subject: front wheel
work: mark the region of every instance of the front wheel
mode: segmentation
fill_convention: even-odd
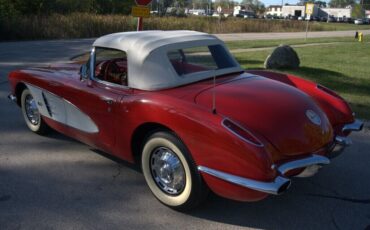
[[[21,103],[22,113],[24,117],[24,119],[29,129],[34,132],[38,134],[43,135],[49,132],[50,130],[49,126],[48,126],[42,118],[37,107],[36,101],[29,90],[28,89],[24,89],[21,96]]]
[[[205,199],[208,192],[208,189],[204,183],[185,145],[171,132],[164,132],[157,132],[149,136],[143,148],[141,160],[143,173],[146,181],[150,189],[156,198],[163,203],[171,208],[183,211],[193,208],[201,203]]]

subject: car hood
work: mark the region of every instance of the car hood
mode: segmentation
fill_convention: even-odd
[[[196,96],[195,101],[198,104],[207,107],[212,108],[214,97],[217,113],[230,119],[238,123],[245,128],[262,137],[276,148],[282,155],[289,156],[303,154],[316,151],[331,142],[333,136],[333,132],[330,124],[325,114],[316,104],[310,96],[293,87],[277,81],[258,76],[250,76],[226,82],[217,85],[213,88],[205,89]],[[322,123],[318,125],[313,123],[309,118],[313,113],[318,115]]]

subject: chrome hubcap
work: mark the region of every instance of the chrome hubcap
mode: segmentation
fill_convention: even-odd
[[[25,99],[25,109],[26,115],[30,122],[34,125],[38,125],[40,120],[40,115],[37,107],[36,102],[32,96],[33,95],[27,95]]]
[[[155,149],[152,153],[150,158],[150,162],[151,172],[154,180],[159,188],[166,193],[172,195],[176,195],[180,194],[183,190],[186,182],[185,173],[183,166],[180,160],[174,152],[167,148],[163,147],[160,147]]]

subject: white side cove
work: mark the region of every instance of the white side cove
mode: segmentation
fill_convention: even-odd
[[[88,133],[98,133],[99,130],[95,123],[91,119],[91,118],[80,110],[74,105],[68,101],[59,96],[35,86],[28,84],[26,84],[36,102],[40,114],[53,120],[74,128]]]

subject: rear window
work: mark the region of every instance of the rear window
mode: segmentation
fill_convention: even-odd
[[[219,45],[213,45],[209,46],[196,47],[181,49],[177,49],[169,51],[167,55],[173,67],[179,76],[183,76],[194,73],[229,68],[236,67],[237,63],[233,60],[223,46]]]

